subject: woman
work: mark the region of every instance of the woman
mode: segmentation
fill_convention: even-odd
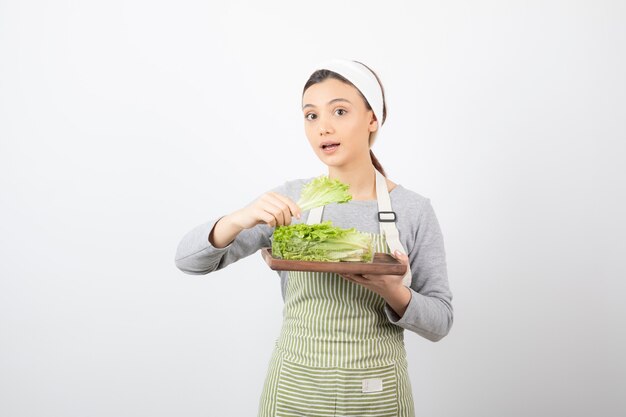
[[[405,328],[434,342],[447,335],[453,322],[452,295],[449,289],[443,239],[439,225],[429,199],[389,180],[370,149],[386,117],[384,91],[376,74],[360,62],[336,59],[318,65],[304,86],[302,106],[306,135],[314,152],[328,167],[328,176],[350,185],[352,200],[341,204],[334,203],[303,213],[297,205],[302,186],[315,177],[289,181],[262,195],[247,206],[194,228],[180,242],[176,257],[177,268],[192,274],[204,274],[218,270],[271,244],[270,240],[274,227],[298,222],[316,223],[330,219],[334,226],[358,229],[376,239],[377,251],[391,253],[401,262],[408,265],[405,277],[392,275],[357,275],[280,271],[284,309],[284,322],[273,352],[259,408],[259,416],[415,416],[403,337]]]

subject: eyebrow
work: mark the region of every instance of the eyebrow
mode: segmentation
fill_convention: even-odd
[[[350,101],[344,98],[337,98],[330,100],[327,104],[329,105],[335,102],[342,101],[352,104]],[[308,107],[317,107],[312,104],[306,104],[302,107],[302,111],[303,110]]]

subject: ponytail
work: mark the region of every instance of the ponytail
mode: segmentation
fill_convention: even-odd
[[[380,163],[376,157],[375,156],[371,149],[369,150],[372,163],[377,170],[384,176],[386,177],[386,174]]]

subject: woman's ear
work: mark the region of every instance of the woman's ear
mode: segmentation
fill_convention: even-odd
[[[374,116],[370,122],[369,127],[369,131],[372,132],[376,131],[378,128],[378,123],[375,117]]]

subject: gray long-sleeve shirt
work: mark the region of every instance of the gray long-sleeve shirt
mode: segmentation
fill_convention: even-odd
[[[448,283],[446,258],[443,238],[439,224],[429,199],[398,184],[390,193],[391,205],[397,216],[397,226],[401,243],[408,253],[412,274],[411,299],[404,314],[401,318],[385,303],[385,312],[391,323],[414,332],[432,341],[437,341],[447,335],[453,323],[452,295]],[[187,274],[206,274],[219,270],[236,261],[257,252],[260,248],[271,246],[270,237],[275,229],[265,224],[260,224],[239,233],[232,243],[223,248],[216,248],[209,242],[208,237],[215,224],[223,216],[219,216],[190,230],[179,243],[175,258],[176,266]],[[321,221],[331,220],[333,225],[344,228],[353,227],[363,232],[380,233],[377,215],[378,205],[376,200],[352,200],[341,204],[333,203],[325,206]],[[302,186],[315,177],[289,181],[271,190],[298,202]],[[289,275],[287,271],[275,271],[280,275],[283,300],[285,296]],[[292,218],[292,223],[306,223],[309,211],[304,211],[300,219]]]

